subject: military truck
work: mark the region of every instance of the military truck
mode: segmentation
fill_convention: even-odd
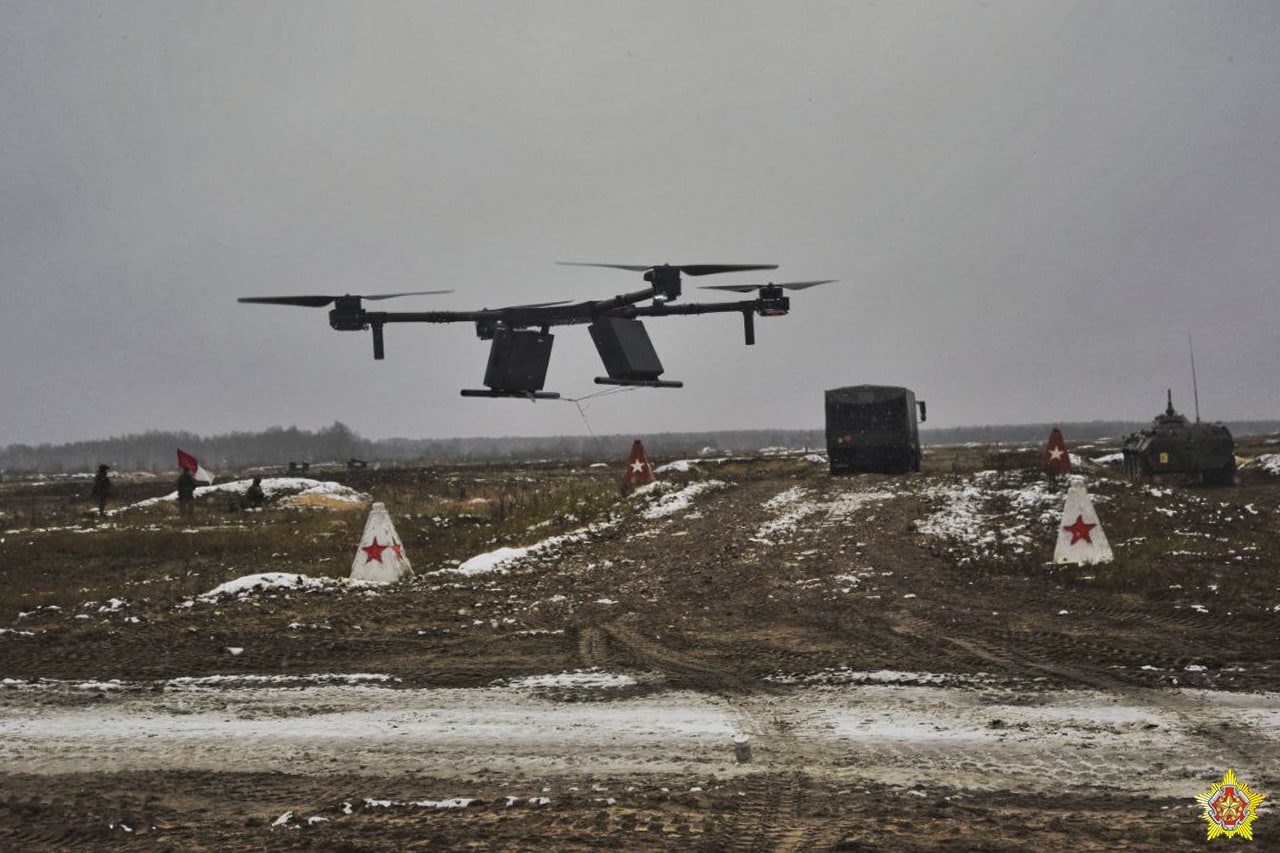
[[[1220,423],[1189,422],[1187,418],[1174,410],[1170,388],[1165,413],[1155,416],[1152,425],[1127,436],[1122,447],[1126,472],[1135,481],[1150,479],[1157,475],[1172,474],[1199,475],[1205,485],[1229,485],[1234,482],[1236,467],[1233,438],[1228,428]]]
[[[894,474],[920,470],[921,455],[918,422],[926,420],[925,401],[917,401],[911,389],[895,386],[857,385],[825,390],[826,440],[831,474],[873,472]]]

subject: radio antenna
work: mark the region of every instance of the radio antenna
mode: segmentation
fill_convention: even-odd
[[[1188,332],[1188,341],[1190,357],[1190,361],[1193,384],[1193,394],[1195,410],[1195,417],[1196,423],[1200,423],[1200,416],[1198,398],[1198,388],[1197,384],[1194,357],[1194,350],[1192,342],[1192,336]]]

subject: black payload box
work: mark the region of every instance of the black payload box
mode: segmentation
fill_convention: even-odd
[[[490,389],[503,392],[534,392],[543,388],[554,339],[554,335],[529,330],[499,331],[493,339],[485,375],[484,384]]]
[[[648,382],[656,380],[663,372],[663,367],[641,321],[633,319],[605,317],[594,321],[589,327],[590,334],[600,355],[609,377],[613,379]]]

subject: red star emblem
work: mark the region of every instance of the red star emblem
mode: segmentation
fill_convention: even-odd
[[[389,546],[379,544],[376,535],[370,546],[362,546],[361,550],[366,551],[366,563],[375,560],[382,563],[381,557],[382,552],[388,548]]]
[[[394,553],[397,560],[403,559],[402,546],[400,543],[393,540],[392,549]]]
[[[1063,529],[1071,534],[1072,538],[1070,544],[1073,545],[1082,540],[1093,545],[1090,532],[1097,524],[1088,524],[1083,521],[1082,515],[1078,515],[1076,520],[1072,525],[1063,527]]]

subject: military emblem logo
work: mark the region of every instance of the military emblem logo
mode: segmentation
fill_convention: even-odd
[[[1204,808],[1204,817],[1208,825],[1208,839],[1211,840],[1219,836],[1233,837],[1237,834],[1252,841],[1252,824],[1257,815],[1257,808],[1265,795],[1251,792],[1247,784],[1239,782],[1232,769],[1228,769],[1221,783],[1215,783],[1209,791],[1195,796]]]

